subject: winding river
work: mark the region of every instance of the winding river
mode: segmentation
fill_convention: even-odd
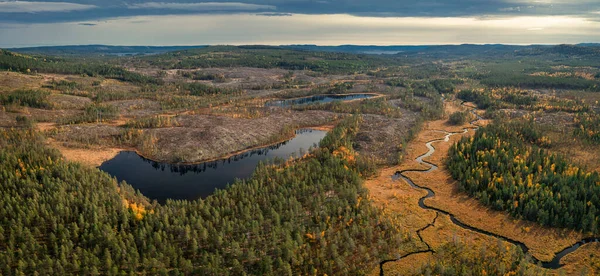
[[[145,196],[163,203],[168,199],[194,200],[200,198],[204,198],[214,193],[215,189],[224,189],[236,179],[244,179],[250,177],[259,163],[276,158],[287,159],[295,155],[299,156],[301,150],[308,151],[309,147],[316,146],[324,138],[327,132],[318,130],[305,129],[296,131],[296,135],[293,139],[274,145],[258,149],[250,150],[225,159],[197,164],[190,165],[171,164],[152,161],[143,157],[132,151],[122,151],[116,157],[103,163],[99,168],[113,176],[119,181],[125,181],[141,192]]]
[[[427,247],[427,249],[408,253],[396,259],[386,260],[380,262],[380,276],[384,275],[383,265],[388,262],[398,261],[411,255],[423,253],[436,252],[423,239],[421,236],[422,231],[434,225],[440,213],[448,215],[453,223],[461,228],[482,234],[494,237],[513,244],[520,247],[525,254],[530,250],[524,243],[481,229],[473,227],[464,223],[459,220],[452,214],[446,211],[430,206],[426,205],[424,201],[435,196],[435,192],[427,187],[419,186],[404,173],[412,172],[429,173],[438,169],[438,165],[422,160],[430,156],[436,151],[432,144],[439,142],[448,142],[451,136],[464,134],[470,131],[476,131],[479,127],[476,123],[483,118],[474,111],[477,109],[473,108],[469,111],[477,118],[469,123],[473,126],[466,128],[459,132],[438,131],[446,134],[444,138],[432,140],[425,144],[428,150],[425,154],[418,156],[415,160],[418,164],[423,164],[430,167],[427,169],[409,169],[396,172],[392,177],[394,179],[403,179],[413,188],[427,191],[427,195],[419,199],[418,205],[423,209],[436,211],[436,216],[433,222],[418,230],[417,234],[419,238]],[[548,262],[543,262],[531,256],[533,262],[537,264],[541,264],[541,267],[549,269],[557,269],[561,267],[560,261],[563,257],[579,248],[582,244],[593,242],[598,242],[600,238],[586,238],[556,253],[553,259]]]

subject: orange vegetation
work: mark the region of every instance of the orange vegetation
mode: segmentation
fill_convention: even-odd
[[[42,77],[37,75],[29,75],[16,72],[0,72],[0,92],[5,91],[10,91],[16,89],[36,89],[40,88],[45,80],[46,79]]]
[[[141,204],[129,201],[127,199],[123,198],[123,203],[125,207],[131,209],[136,219],[139,220],[143,219],[144,215],[148,213],[153,214],[154,212],[153,210],[147,211],[143,205]]]
[[[367,180],[364,184],[369,191],[370,198],[375,205],[383,209],[384,214],[386,213],[398,215],[399,224],[409,232],[416,236],[415,232],[419,229],[424,227],[434,219],[435,215],[434,211],[422,209],[418,205],[418,199],[428,194],[423,190],[412,189],[409,185],[399,181],[392,180],[392,175],[397,171],[396,167],[382,169],[379,175],[375,178]]]
[[[568,157],[575,163],[586,168],[589,171],[595,171],[600,172],[600,147],[587,143],[583,143],[578,139],[565,139],[565,137],[570,137],[559,131],[549,131],[549,139],[553,141],[550,150],[552,152],[558,153]]]
[[[60,151],[63,156],[69,161],[78,162],[89,166],[96,167],[100,166],[102,163],[115,157],[119,152],[125,149],[105,147],[101,148],[71,148],[63,146],[61,143],[54,140],[48,137],[47,141],[50,145],[52,147]]]
[[[446,243],[451,241],[458,240],[468,243],[482,243],[486,244],[491,243],[496,243],[497,239],[493,237],[464,229],[456,225],[450,220],[450,216],[441,214],[436,218],[435,225],[424,230],[421,234],[423,238],[434,250],[442,246]],[[515,246],[505,242],[504,246]]]
[[[428,253],[422,253],[411,255],[407,257],[402,259],[402,261],[389,262],[384,264],[383,267],[386,276],[394,275],[392,276],[401,275],[408,275],[415,274],[421,266],[431,260],[432,253],[426,252]],[[370,274],[373,276],[379,276],[379,267]]]
[[[446,215],[440,214],[436,220],[434,226],[429,227],[421,232],[421,236],[426,243],[435,251],[447,243],[457,241],[469,244],[485,244],[496,245],[499,241],[492,237],[467,230],[459,227],[450,221],[450,217]],[[385,276],[394,275],[399,275],[418,274],[420,266],[432,260],[432,253],[419,253],[421,254],[412,255],[394,262],[389,262],[384,265]],[[502,245],[508,248],[515,246],[502,241]],[[378,271],[373,271],[372,276],[377,275]]]
[[[426,200],[425,204],[447,211],[465,224],[522,242],[530,249],[530,253],[540,260],[551,260],[555,253],[569,246],[583,237],[577,231],[545,228],[534,223],[518,220],[503,212],[493,211],[467,195],[458,191],[458,186],[445,169],[444,163],[449,147],[463,136],[473,134],[472,130],[465,134],[451,136],[449,141],[432,143],[436,150],[433,155],[425,160],[437,164],[440,168],[430,173],[409,172],[405,174],[419,185],[430,188],[435,192],[435,196]],[[416,231],[432,222],[435,215],[434,211],[422,209],[418,205],[418,200],[426,194],[425,190],[411,188],[405,181],[392,181],[391,176],[397,171],[408,169],[426,169],[430,167],[414,162],[415,158],[427,152],[426,142],[436,139],[442,139],[445,135],[443,131],[458,132],[471,125],[449,126],[443,119],[426,123],[422,131],[407,147],[407,156],[404,162],[398,166],[382,169],[379,176],[365,182],[373,202],[384,210],[384,214],[397,214],[396,222],[418,239]],[[497,242],[495,238],[460,228],[451,222],[448,216],[440,214],[433,225],[420,232],[424,241],[434,249],[457,238],[478,243]],[[408,273],[421,266],[431,254],[425,253],[408,257],[399,261],[386,263],[384,269],[387,275],[400,275]],[[447,102],[445,106],[446,115],[464,109],[455,103]],[[479,121],[479,125],[487,124],[487,121]],[[420,245],[413,252],[423,249]],[[379,268],[373,274],[379,273]]]
[[[308,129],[310,129],[324,131],[330,131],[336,126],[332,125],[322,125],[324,126],[308,127]]]
[[[545,72],[536,72],[529,75],[534,76],[544,76],[562,78],[566,78],[573,77],[585,79],[590,80],[595,80],[594,74],[587,72],[583,72],[577,71],[579,72],[555,72],[551,73]]]
[[[569,275],[600,275],[600,243],[589,243],[583,245],[575,251],[567,255],[561,260],[561,264],[564,264],[563,270]]]
[[[333,151],[333,153],[334,155],[346,160],[351,163],[355,162],[355,156],[353,152],[349,149],[343,146],[342,146],[337,149]]]
[[[55,128],[56,128],[56,123],[50,122],[38,122],[40,123],[36,123],[37,128],[42,132],[51,130]]]
[[[525,243],[530,249],[531,254],[541,260],[547,261],[551,260],[555,253],[569,246],[582,238],[581,234],[572,230],[562,230],[542,227],[534,223],[515,219],[506,213],[491,210],[466,194],[459,191],[458,186],[445,169],[443,158],[444,159],[451,144],[461,137],[457,135],[451,137],[450,142],[446,143],[435,143],[436,152],[430,158],[425,160],[439,165],[440,169],[428,174],[416,173],[407,173],[416,183],[434,190],[436,194],[433,198],[426,200],[425,204],[445,210],[455,215],[457,219],[472,226]],[[424,142],[418,137],[415,142]]]
[[[446,170],[443,162],[447,155],[449,147],[455,142],[460,139],[461,135],[450,136],[450,142],[440,142],[432,144],[436,149],[433,155],[425,160],[441,166],[438,170],[428,174],[418,173],[407,173],[416,183],[434,190],[436,194],[433,198],[426,200],[425,204],[445,210],[455,215],[457,219],[472,226],[525,243],[535,257],[544,261],[550,261],[555,253],[573,244],[583,236],[574,230],[562,230],[542,227],[534,223],[515,219],[506,213],[491,210],[466,194],[459,191],[458,186]],[[427,140],[420,135],[412,142],[416,147],[425,148],[424,144]],[[442,122],[434,121],[428,126],[436,126]],[[409,154],[410,161],[418,155]],[[468,133],[463,135],[471,135],[473,131]]]

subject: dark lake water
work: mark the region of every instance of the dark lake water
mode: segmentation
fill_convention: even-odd
[[[373,94],[350,94],[346,95],[317,95],[309,97],[291,99],[281,100],[275,100],[267,102],[265,106],[278,106],[282,107],[294,105],[310,104],[315,103],[327,103],[337,101],[346,101],[350,100],[370,98],[376,96]]]
[[[226,159],[191,165],[184,165],[161,163],[146,159],[131,151],[120,152],[116,157],[103,163],[99,168],[115,177],[120,181],[125,181],[140,191],[147,197],[163,203],[168,199],[179,199],[192,200],[209,196],[217,189],[222,189],[237,178],[242,179],[250,177],[260,161],[278,157],[286,159],[295,154],[299,156],[300,148],[307,152],[310,147],[318,144],[327,132],[315,130],[298,130],[294,138],[285,142],[268,147],[249,151]]]

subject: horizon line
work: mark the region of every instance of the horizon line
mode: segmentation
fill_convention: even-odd
[[[72,44],[40,45],[16,46],[8,47],[0,46],[0,49],[11,49],[34,48],[57,47],[89,47],[94,46],[117,47],[203,47],[226,46],[232,46],[236,47],[241,46],[269,46],[274,47],[297,46],[333,47],[351,46],[366,47],[405,47],[434,46],[464,46],[468,45],[487,46],[493,45],[510,46],[548,46],[569,45],[596,44],[600,45],[600,42],[582,42],[578,43],[535,43],[531,44],[517,43],[512,44],[510,43],[457,43],[435,44],[379,44],[381,45],[373,44],[332,44],[328,45],[322,44],[248,44],[197,44],[182,45],[180,44],[168,45],[129,45],[107,44]]]

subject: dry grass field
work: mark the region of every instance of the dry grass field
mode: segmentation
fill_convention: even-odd
[[[426,161],[438,165],[439,169],[430,173],[412,172],[404,173],[418,185],[432,189],[435,193],[434,197],[425,200],[425,204],[449,212],[462,222],[473,227],[494,233],[498,235],[522,242],[530,249],[530,253],[539,260],[548,261],[552,259],[555,253],[573,244],[583,238],[582,234],[573,230],[549,228],[542,227],[535,223],[515,219],[506,213],[494,211],[458,190],[458,185],[445,169],[444,162],[450,145],[465,135],[470,135],[474,132],[470,131],[465,134],[451,136],[448,142],[434,142],[435,151]],[[418,200],[427,193],[423,190],[412,189],[406,182],[400,180],[394,181],[390,178],[395,172],[408,169],[425,169],[430,168],[413,160],[426,152],[425,142],[442,138],[446,135],[439,131],[458,132],[471,125],[449,126],[443,119],[425,123],[424,128],[408,146],[407,155],[404,162],[398,166],[382,169],[378,177],[367,180],[365,184],[375,204],[400,217],[400,223],[415,234],[416,230],[432,222],[436,212],[429,210],[424,210],[418,206]],[[463,229],[452,223],[447,215],[440,215],[435,222],[434,227],[430,227],[421,233],[422,239],[434,248],[457,238],[483,244],[496,241],[495,238]],[[385,265],[386,275],[402,275],[415,269],[417,260],[427,261],[428,253],[414,256],[395,262],[390,262]],[[564,270],[570,274],[574,271],[571,263],[580,264],[583,253],[561,260],[566,264]],[[449,101],[446,105],[446,114],[465,108]],[[479,125],[489,123],[480,120]],[[415,251],[421,250],[415,247]]]

